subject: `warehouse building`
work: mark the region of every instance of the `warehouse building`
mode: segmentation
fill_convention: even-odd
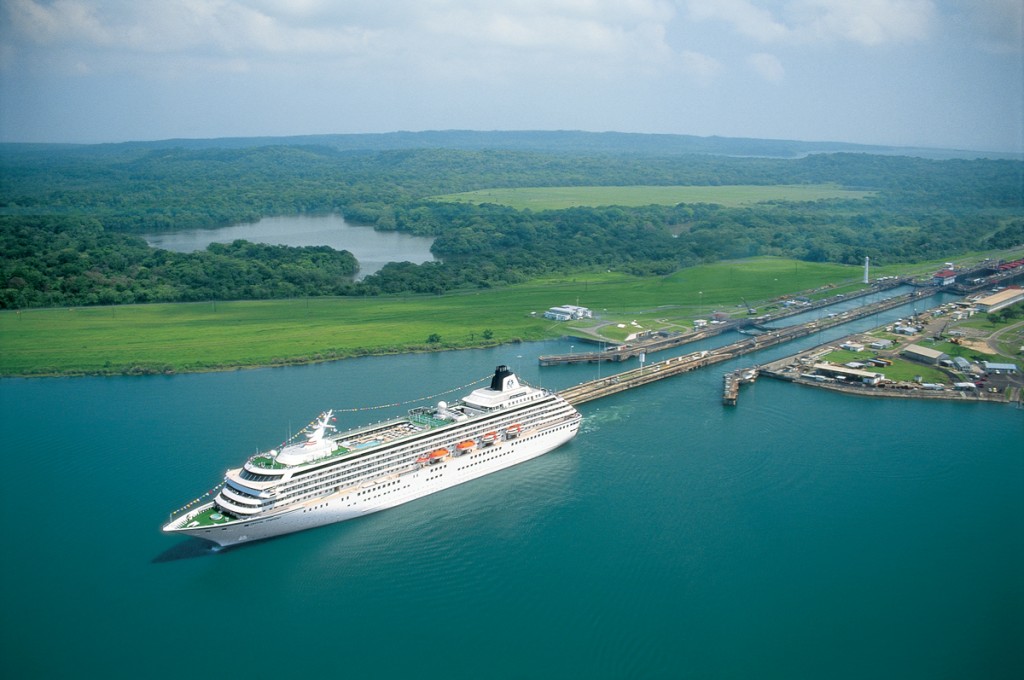
[[[978,310],[984,313],[993,312],[1024,300],[1024,289],[1018,288],[1008,288],[978,300],[975,304]]]
[[[870,385],[876,385],[885,378],[883,374],[863,370],[829,363],[816,363],[813,367],[816,373],[841,380],[846,380],[852,382],[859,382]]]
[[[902,355],[909,359],[932,365],[938,365],[941,361],[950,359],[948,355],[940,351],[914,344],[910,344],[901,351]]]

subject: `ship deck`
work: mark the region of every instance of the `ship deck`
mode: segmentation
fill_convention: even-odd
[[[183,528],[208,527],[222,525],[234,521],[234,519],[222,514],[216,506],[214,506],[201,512],[182,525]]]
[[[302,465],[317,463],[347,455],[355,451],[367,450],[426,431],[450,425],[452,421],[440,419],[424,412],[412,412],[408,416],[346,431],[330,437],[338,443],[338,448],[330,454]],[[249,461],[254,467],[269,470],[285,469],[290,466],[278,462],[270,453],[257,453]]]

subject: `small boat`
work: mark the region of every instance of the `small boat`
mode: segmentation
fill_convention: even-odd
[[[497,432],[491,431],[483,435],[482,440],[485,446],[489,446],[494,444],[497,440],[498,436]]]
[[[518,437],[522,429],[520,424],[514,424],[506,429],[505,433],[507,438],[513,438]]]
[[[434,451],[429,455],[429,459],[431,463],[435,463],[444,458],[448,456],[451,452],[446,448],[441,448]]]
[[[456,445],[456,454],[459,455],[466,453],[476,448],[476,442],[472,440],[465,440]]]

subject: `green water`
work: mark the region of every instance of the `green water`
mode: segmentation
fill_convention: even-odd
[[[534,461],[377,515],[217,553],[158,531],[168,513],[205,491],[259,447],[275,446],[323,409],[396,403],[486,377],[497,363],[509,363],[531,382],[558,389],[596,375],[596,366],[538,369],[536,355],[566,350],[567,344],[549,343],[468,352],[361,359],[317,366],[173,377],[1,381],[0,449],[5,459],[2,658],[7,677],[130,677],[713,678],[1020,678],[1024,667],[1024,411],[996,405],[855,398],[763,380],[742,390],[738,408],[720,406],[721,373],[753,359],[687,375],[583,406],[585,424],[573,443]],[[380,419],[403,409],[340,414],[339,426]]]

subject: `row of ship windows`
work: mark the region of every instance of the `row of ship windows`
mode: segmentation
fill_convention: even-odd
[[[443,476],[443,472],[448,466],[446,463],[438,467],[431,468],[431,474],[424,479],[425,482],[431,481],[439,477]]]
[[[329,477],[315,478],[298,485],[282,490],[284,495],[289,496],[311,486],[315,487],[314,491],[323,490],[332,486],[341,484],[359,477],[366,477],[367,473],[383,471],[397,461],[406,457],[405,465],[412,463],[412,457],[409,452],[423,448],[423,442],[414,445],[409,445],[397,450],[386,457],[368,461],[358,466],[347,466]],[[424,448],[429,448],[440,445],[445,440],[445,436],[438,436]],[[535,416],[528,419],[526,424],[527,428],[539,419]],[[242,492],[237,493],[256,499],[256,497]]]
[[[404,464],[409,464],[413,462],[413,456],[408,456],[407,452],[419,451],[432,448],[444,441],[446,437],[437,437],[424,448],[423,442],[400,449],[394,454],[378,461],[370,461],[353,469],[349,468],[344,471],[349,473],[337,481],[343,482],[358,476],[366,476],[366,473],[358,475],[358,471],[370,468],[367,472],[380,472],[387,468],[398,459],[407,458]],[[331,477],[318,479],[306,482],[303,486],[315,483],[324,487],[328,487],[335,483],[336,474]],[[527,428],[538,420],[536,416],[526,421]]]
[[[464,467],[469,467],[489,461],[505,455],[511,452],[511,448],[510,450],[506,450],[496,455],[489,455],[486,460],[479,460],[475,462],[470,463]],[[533,438],[531,437],[526,439]]]
[[[374,498],[394,492],[400,490],[396,488],[397,489],[391,489],[377,493],[371,496],[370,497],[370,498]]]
[[[329,477],[323,477],[314,479],[284,490],[285,494],[290,494],[312,485],[327,487],[343,483],[357,478],[366,476],[370,473],[383,471],[399,461],[406,465],[413,463],[413,452],[440,446],[446,439],[450,438],[450,435],[436,437],[424,447],[424,442],[403,447],[385,457],[368,461],[355,467],[347,466]],[[340,473],[345,474],[339,478]]]
[[[392,486],[400,483],[396,480],[383,485],[379,485],[373,488],[358,492],[357,495],[361,496],[364,495],[369,494],[382,488]]]
[[[282,477],[282,475],[268,475],[252,472],[243,468],[238,475],[243,479],[248,481],[267,482],[279,481]]]
[[[300,501],[307,497],[313,497],[325,490],[329,485],[324,483],[324,480],[320,480],[321,484],[314,490],[305,494],[300,498],[294,499],[294,502]],[[446,463],[439,468],[434,469],[435,474],[427,477],[425,481],[430,481],[438,477],[448,465]],[[369,494],[380,489],[381,487],[357,492],[357,495],[361,496]],[[496,456],[489,456],[488,459],[491,459],[506,455],[512,451],[506,450]],[[536,438],[542,435],[532,435],[521,440],[528,441]],[[392,486],[400,483],[396,480],[388,483],[384,486]],[[566,424],[553,429],[559,430],[567,428],[570,425]],[[468,465],[470,466],[475,465],[487,461],[483,460],[479,460]],[[487,454],[481,453],[472,455],[475,458],[483,456],[487,456]],[[383,493],[391,493],[389,491]]]

